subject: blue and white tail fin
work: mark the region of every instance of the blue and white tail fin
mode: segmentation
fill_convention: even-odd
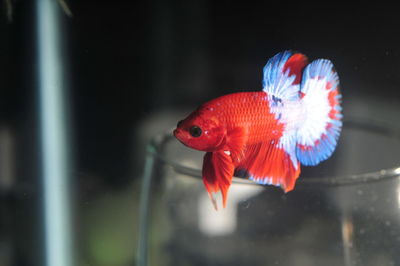
[[[342,125],[341,119],[342,117],[340,104],[341,98],[339,91],[339,78],[330,60],[318,59],[309,64],[304,70],[300,90],[300,96],[305,116],[304,121],[297,132],[296,143],[296,155],[301,164],[310,166],[315,165],[331,156],[336,146]]]

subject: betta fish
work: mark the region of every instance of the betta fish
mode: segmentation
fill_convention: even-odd
[[[203,161],[202,176],[205,187],[216,209],[215,194],[221,191],[223,207],[226,205],[228,191],[235,173],[244,173],[246,177],[258,183],[279,186],[286,192],[292,191],[300,174],[300,165],[314,166],[330,157],[336,146],[342,126],[341,97],[339,90],[339,77],[331,62],[326,59],[317,59],[310,63],[304,54],[287,51],[277,54],[268,61],[263,70],[262,91],[238,92],[222,96],[204,103],[178,124],[173,135],[185,145],[191,148],[206,152]]]

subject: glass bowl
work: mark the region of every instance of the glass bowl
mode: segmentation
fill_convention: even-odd
[[[141,190],[138,265],[164,266],[197,265],[279,265],[302,266],[357,265],[370,266],[400,265],[400,131],[391,125],[361,118],[352,118],[345,121],[337,149],[331,158],[315,167],[304,167],[293,191],[285,193],[278,187],[260,185],[245,179],[234,177],[225,209],[215,210],[204,187],[201,177],[202,158],[205,153],[189,149],[180,143],[169,133],[158,136],[148,145],[144,176]]]

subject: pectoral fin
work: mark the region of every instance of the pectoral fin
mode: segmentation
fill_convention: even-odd
[[[204,184],[210,196],[215,208],[217,209],[217,204],[215,200],[214,193],[221,191],[222,196],[223,208],[226,204],[228,190],[231,184],[234,170],[234,165],[232,161],[231,156],[223,151],[217,151],[215,152],[207,152],[204,157],[202,175]]]

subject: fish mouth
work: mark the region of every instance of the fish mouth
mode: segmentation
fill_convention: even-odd
[[[176,139],[184,145],[190,148],[192,148],[192,147],[188,145],[188,133],[183,130],[182,130],[178,128],[173,131],[173,135],[174,135]]]
[[[176,138],[181,142],[183,143],[183,134],[182,130],[181,130],[178,128],[176,128],[173,132],[173,134],[175,137]]]

